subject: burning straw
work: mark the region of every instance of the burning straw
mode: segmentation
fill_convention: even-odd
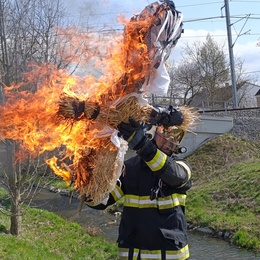
[[[99,104],[87,101],[80,101],[78,98],[67,95],[64,94],[60,99],[59,104],[59,109],[57,113],[58,116],[61,120],[65,120],[73,122],[75,120],[79,120],[84,118],[95,121],[95,123],[99,123],[102,125],[107,125],[114,129],[117,129],[117,127],[122,121],[127,123],[130,116],[135,118],[135,120],[141,123],[145,123],[149,124],[150,122],[152,112],[155,108],[149,104],[141,105],[136,95],[131,96],[123,98],[115,105],[105,105],[101,107]],[[183,123],[177,128],[187,131],[194,125],[197,119],[197,115],[196,111],[192,108],[181,106],[179,108],[183,115],[184,119]]]
[[[105,195],[112,191],[116,182],[118,177],[116,169],[119,163],[117,155],[118,155],[118,150],[111,142],[109,138],[104,138],[101,145],[98,150],[92,150],[92,153],[86,157],[82,157],[78,163],[77,167],[75,168],[75,172],[76,176],[75,185],[80,195],[85,195],[91,199],[92,199],[94,203],[100,203]],[[91,171],[85,171],[87,167]]]
[[[153,109],[153,107],[149,105],[142,106],[139,102],[136,96],[131,96],[127,98],[123,98],[118,104],[114,105],[105,105],[101,107],[97,104],[92,102],[87,101],[81,101],[77,98],[66,95],[63,95],[60,100],[59,105],[59,109],[57,114],[62,120],[66,120],[70,121],[77,120],[84,118],[95,121],[95,123],[99,123],[103,125],[107,125],[112,128],[117,129],[118,124],[121,122],[128,122],[129,116],[134,117],[137,121],[142,122],[149,122],[151,113]]]
[[[145,91],[152,93],[151,89],[152,81],[157,77],[158,81],[157,69],[165,70],[164,66],[160,66],[170,54],[170,50],[175,46],[181,34],[182,28],[182,15],[172,6],[168,6],[166,2],[163,4],[152,4],[146,7],[138,16],[134,16],[130,22],[125,21],[124,40],[122,47],[123,56],[116,60],[124,61],[126,63],[116,67],[123,67],[122,76],[112,80],[110,86],[105,92],[101,93],[103,98],[99,98],[92,96],[89,99],[83,100],[76,96],[65,93],[60,97],[57,115],[61,122],[67,122],[73,124],[75,121],[84,120],[96,130],[101,132],[107,126],[112,130],[116,129],[121,122],[128,122],[130,116],[141,123],[150,124],[152,111],[156,109],[148,104],[141,104],[135,94]],[[120,152],[120,148],[115,146],[110,140],[108,136],[98,138],[100,142],[95,148],[87,148],[71,167],[71,178],[80,194],[88,196],[96,203],[100,202],[103,196],[109,192],[116,182],[117,171],[122,169],[121,165],[123,157],[119,157]],[[193,110],[185,107],[180,107],[184,120],[180,126],[174,126],[175,136],[182,136],[194,123],[197,117]]]
[[[118,177],[118,173],[117,171],[122,169],[122,158],[118,157],[119,149],[111,142],[109,137],[107,138],[99,138],[100,142],[97,148],[93,149],[87,149],[77,163],[71,167],[71,179],[74,183],[76,189],[80,195],[89,197],[96,204],[101,202],[103,197],[111,191]],[[59,102],[59,109],[57,113],[59,119],[72,122],[85,119],[95,124],[95,128],[99,125],[101,130],[104,126],[108,126],[113,129],[117,129],[117,126],[122,122],[128,122],[129,117],[131,116],[141,123],[150,124],[151,114],[154,108],[154,107],[148,104],[143,105],[139,101],[136,95],[125,97],[114,105],[100,105],[87,100],[83,101],[74,96],[62,95]],[[169,129],[176,138],[183,135],[184,133],[192,127],[197,119],[197,114],[192,108],[180,107],[184,120],[181,126],[170,127]],[[117,168],[121,165],[120,169]]]
[[[121,159],[118,152],[118,148],[110,141],[110,138],[100,138],[99,146],[95,149],[91,148],[87,148],[84,150],[82,150],[82,156],[77,160],[69,165],[62,163],[59,167],[57,164],[57,159],[58,158],[54,157],[46,161],[55,173],[59,176],[66,182],[68,186],[73,185],[74,190],[75,190],[79,193],[80,197],[86,197],[92,200],[96,204],[100,203],[103,199],[105,195],[112,191],[114,184],[117,180],[118,176],[118,169],[117,169],[120,164]]]

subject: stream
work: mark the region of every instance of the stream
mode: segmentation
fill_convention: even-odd
[[[58,193],[51,192],[44,188],[33,200],[32,204],[30,205],[36,207],[50,211],[70,221],[76,222],[85,227],[89,227],[99,234],[105,237],[109,242],[116,242],[118,227],[120,220],[120,215],[109,214],[102,211],[94,210],[84,205],[82,209],[78,214],[77,209],[80,202],[76,199],[72,199],[71,204],[67,196],[62,196]],[[195,232],[189,232],[189,244],[191,256],[189,260],[247,260],[255,259],[260,260],[260,254],[255,254],[249,251],[237,248],[220,239],[213,238],[209,235]]]

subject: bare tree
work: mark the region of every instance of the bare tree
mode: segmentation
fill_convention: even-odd
[[[62,20],[62,7],[59,0],[0,0],[0,72],[2,85],[1,90],[13,83],[22,82],[23,74],[30,69],[28,65],[32,62],[39,64],[46,62],[55,62],[59,58],[59,64],[64,65],[61,61],[61,55],[57,55],[57,46],[59,46],[55,27],[59,25]],[[4,142],[7,155],[5,176],[6,180],[4,183],[9,192],[11,200],[11,226],[10,228],[11,234],[17,235],[20,233],[21,217],[21,205],[24,199],[23,192],[31,191],[32,187],[35,186],[35,182],[25,174],[24,169],[32,169],[31,166],[35,164],[35,160],[31,160],[29,156],[27,158],[27,163],[25,167],[21,167],[22,163],[14,157],[18,145],[12,140],[5,140]],[[37,88],[37,84],[26,84],[27,91],[35,92]],[[40,165],[35,165],[34,171],[30,175],[35,177]],[[1,95],[1,102],[4,102],[4,95]]]
[[[201,47],[196,50],[195,51],[197,58],[196,63],[197,61],[198,68],[200,72],[201,78],[201,82],[203,89],[207,89],[208,95],[209,95],[209,99],[213,99],[216,89],[220,88],[223,84],[223,82],[229,81],[229,67],[224,50],[224,46],[220,46],[214,41],[210,35],[208,35],[205,42],[203,43]],[[187,46],[187,52],[192,56],[192,50]]]
[[[175,92],[182,96],[184,100],[184,104],[201,105],[197,103],[203,100],[208,102],[213,109],[215,104],[219,102],[223,103],[231,100],[232,96],[232,89],[230,83],[229,65],[227,56],[224,45],[221,45],[214,41],[212,37],[208,35],[205,42],[196,42],[191,45],[186,45],[184,49],[183,59],[177,68],[172,68],[170,73],[172,82],[171,87],[170,94]],[[237,58],[236,61],[237,89],[240,89],[253,79],[245,76],[243,65],[243,62]],[[240,104],[243,99],[243,95],[240,93]]]
[[[252,94],[249,93],[253,90],[253,89],[258,80],[258,78],[257,74],[249,74],[245,71],[244,64],[244,60],[240,58],[236,58],[235,60],[236,66],[236,74],[237,78],[236,79],[237,83],[236,83],[238,91],[237,95],[238,99],[238,103],[239,107],[249,107],[256,106],[256,100],[252,100]],[[253,93],[254,96],[256,94],[254,93]],[[230,88],[231,90],[231,85]]]
[[[176,99],[180,99],[182,100],[181,105],[189,105],[192,99],[200,92],[202,88],[199,75],[200,75],[197,66],[196,66],[192,63],[187,62],[183,62],[177,69],[169,69],[169,75],[171,80],[168,92],[168,94],[171,98]]]
[[[34,196],[44,187],[49,183],[45,180],[41,180],[48,175],[49,170],[41,155],[34,159],[27,155],[27,160],[22,162],[21,160],[15,160],[14,155],[16,150],[16,144],[11,140],[5,140],[7,151],[7,167],[1,168],[3,177],[2,181],[1,181],[4,186],[8,192],[11,204],[10,215],[10,233],[13,235],[19,235],[21,227],[22,213],[21,207],[25,202],[29,204]],[[14,160],[16,162],[14,167],[13,163]]]
[[[12,85],[17,86],[12,91],[8,91],[8,95],[17,92],[25,91],[31,94],[35,94],[38,90],[38,86],[45,82],[47,86],[51,86],[53,81],[61,82],[61,71],[67,71],[74,72],[80,63],[86,64],[98,51],[97,44],[92,44],[95,40],[95,35],[89,35],[84,27],[80,29],[73,26],[68,27],[63,17],[64,9],[61,0],[0,0],[0,72],[2,85],[0,91],[1,102],[4,102],[4,89]],[[7,157],[4,174],[5,178],[4,184],[10,193],[11,203],[11,225],[10,230],[12,234],[17,235],[20,233],[21,218],[21,206],[25,199],[37,189],[40,172],[46,174],[47,165],[41,165],[44,161],[41,155],[32,159],[27,153],[22,157],[27,159],[22,161],[13,155],[19,153],[19,144],[12,140],[4,140],[0,145],[1,146],[5,145],[5,149],[7,153]],[[6,97],[7,101],[11,100],[11,96]],[[33,77],[33,81],[28,79]],[[21,95],[14,95],[21,97]]]
[[[213,100],[216,94],[217,89],[224,86],[229,80],[229,69],[228,64],[224,50],[224,46],[220,46],[214,41],[210,35],[208,35],[205,42],[201,43],[196,41],[193,45],[186,45],[185,52],[191,62],[196,69],[199,78],[197,80],[200,86],[200,93],[202,93],[204,99]]]

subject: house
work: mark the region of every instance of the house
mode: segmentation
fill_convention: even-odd
[[[238,102],[240,108],[244,108],[255,107],[259,106],[259,103],[257,103],[257,97],[255,93],[257,93],[258,91],[259,95],[260,86],[252,83],[246,83],[245,85],[240,88],[237,92]],[[260,102],[259,100],[258,102]]]
[[[207,110],[212,109],[220,109],[233,108],[233,90],[231,85],[227,84],[225,86],[220,88],[216,88],[212,94],[215,100],[210,99],[209,96],[210,96],[207,89],[203,90],[194,97],[190,104],[190,106],[196,107],[200,107]],[[239,108],[247,108],[260,106],[260,86],[252,83],[246,83],[239,87],[239,85],[236,92]],[[256,102],[258,97],[258,103]]]

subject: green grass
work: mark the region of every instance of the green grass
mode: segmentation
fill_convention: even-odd
[[[194,183],[187,196],[187,220],[197,226],[207,226],[216,231],[229,231],[232,235],[232,243],[242,247],[260,252],[260,161],[259,144],[255,144],[246,140],[242,140],[232,135],[227,134],[219,137],[207,143],[187,159],[192,166]],[[116,244],[109,243],[100,237],[89,235],[91,230],[86,230],[76,223],[66,221],[56,215],[46,211],[28,208],[23,208],[22,231],[20,236],[16,237],[4,233],[9,229],[10,217],[0,213],[0,259],[24,259],[28,260],[41,259],[55,260],[62,259],[91,259],[95,260],[110,259],[117,259],[117,248]],[[2,206],[8,206],[7,193],[0,189],[0,201]],[[64,183],[55,180],[53,186],[65,189]],[[109,210],[122,206],[122,202]]]
[[[116,244],[106,242],[103,238],[100,237],[90,236],[79,224],[67,221],[50,212],[42,210],[29,208],[24,208],[23,211],[22,230],[21,234],[17,237],[0,232],[0,259],[13,260],[24,259],[31,260],[38,259],[36,260],[46,259],[50,260],[67,259],[90,259],[94,260],[107,259],[117,259],[117,248]],[[0,215],[1,226],[8,229],[9,223],[9,217],[2,214]]]
[[[231,135],[224,135],[215,139],[208,143],[187,159],[193,167],[194,185],[188,193],[187,208],[187,217],[188,221],[196,225],[210,227],[217,232],[227,230],[233,234],[232,241],[234,244],[260,252],[260,169],[259,146],[251,143],[245,140],[241,140]]]

